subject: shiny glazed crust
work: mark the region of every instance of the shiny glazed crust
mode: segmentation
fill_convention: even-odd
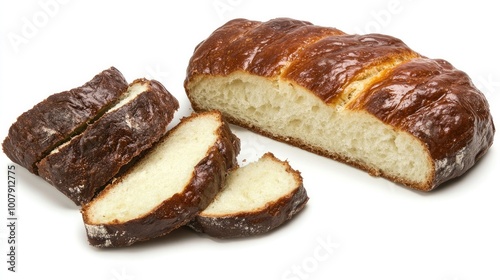
[[[240,148],[240,141],[230,130],[229,126],[218,112],[206,112],[208,113],[195,114],[182,119],[178,125],[168,132],[167,137],[185,122],[195,117],[203,116],[203,114],[217,114],[222,123],[217,132],[218,138],[214,145],[210,148],[204,158],[193,167],[194,171],[188,184],[182,193],[178,193],[158,205],[155,209],[139,218],[122,223],[96,224],[91,224],[86,212],[93,202],[97,201],[106,195],[120,179],[109,186],[103,191],[91,202],[83,206],[81,210],[88,238],[90,244],[97,247],[117,247],[128,246],[139,241],[144,241],[165,235],[173,230],[186,224],[208,205],[219,191],[225,179],[228,170],[237,166],[236,158]],[[133,167],[122,176],[135,171]],[[176,174],[164,174],[167,178]]]
[[[198,111],[210,109],[210,105],[196,103],[190,93],[191,85],[202,79],[213,77],[224,77],[236,72],[286,82],[303,87],[326,104],[344,110],[367,112],[397,131],[407,132],[419,140],[428,152],[433,172],[425,182],[416,183],[386,174],[377,169],[320,147],[308,145],[302,138],[283,137],[276,133],[263,129],[257,124],[243,121],[236,116],[225,115],[229,121],[264,135],[349,164],[367,171],[372,175],[381,176],[415,189],[429,191],[446,181],[463,174],[481,158],[492,144],[495,129],[487,101],[484,96],[472,83],[469,77],[445,61],[426,58],[410,49],[399,39],[380,34],[350,35],[333,28],[315,26],[310,23],[286,18],[279,18],[265,22],[237,19],[230,21],[216,30],[196,48],[188,66],[185,88],[193,108]],[[356,95],[346,91],[347,86],[373,73],[365,73],[366,69],[374,69],[377,71]]]
[[[475,87],[470,79],[465,73],[454,68],[449,62],[439,59],[417,58],[396,67],[382,80],[375,83],[363,94],[348,106],[350,110],[364,110],[372,114],[384,122],[398,129],[408,132],[417,138],[426,146],[433,161],[435,171],[428,186],[436,186],[448,180],[462,175],[476,163],[487,151],[493,141],[495,129],[487,101],[482,93]]]
[[[18,117],[16,122],[10,127],[8,135],[3,143],[3,151],[12,161],[26,168],[31,172],[37,174],[36,164],[53,149],[73,135],[85,129],[88,123],[96,119],[117,101],[129,86],[122,74],[116,68],[112,67],[103,71],[82,86],[77,88],[52,95]]]
[[[131,101],[119,108],[106,114],[94,123],[88,126],[84,132],[71,140],[68,145],[61,147],[57,153],[52,153],[40,161],[38,166],[39,175],[50,183],[63,193],[77,205],[81,205],[90,201],[121,169],[144,151],[150,148],[162,137],[166,134],[167,127],[179,106],[178,101],[159,82],[152,80],[139,79],[130,84],[146,84],[149,88]]]

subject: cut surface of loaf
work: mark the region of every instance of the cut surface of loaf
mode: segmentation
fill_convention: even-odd
[[[280,18],[264,22],[237,19],[230,21],[216,30],[196,48],[188,66],[184,89],[195,111],[219,109],[229,121],[262,134],[363,169],[376,176],[381,176],[415,189],[429,191],[442,183],[465,173],[484,155],[492,143],[495,130],[487,101],[465,73],[456,69],[446,61],[426,58],[410,49],[399,39],[380,34],[350,35],[333,28],[315,26],[307,22],[284,18]]]
[[[31,109],[19,116],[14,124],[10,127],[8,135],[3,143],[3,151],[12,161],[26,168],[31,172],[37,174],[36,163],[58,146],[86,128],[87,124],[96,120],[118,101],[126,91],[128,84],[122,74],[116,68],[112,67],[94,76],[94,78],[80,87],[54,94],[37,104]]]
[[[98,247],[115,247],[124,246],[164,235],[187,223],[210,203],[219,191],[229,170],[237,165],[236,157],[240,148],[239,140],[231,131],[219,112],[207,112],[186,117],[129,170],[122,176],[108,186],[93,200],[84,206],[81,210],[90,245]]]
[[[85,131],[55,149],[37,164],[39,175],[54,186],[72,200],[75,204],[80,205],[89,202],[102,187],[112,179],[125,166],[131,162],[144,151],[148,149],[162,137],[166,134],[168,126],[179,106],[178,101],[158,82],[154,80],[136,79],[128,88],[118,103],[107,111],[101,118],[89,125]]]
[[[191,228],[217,238],[230,238],[251,236],[265,233],[271,231],[290,219],[304,208],[308,200],[307,192],[303,186],[303,182],[300,173],[292,168],[287,161],[278,160],[272,153],[266,153],[256,162],[251,163],[230,172],[222,190],[208,206],[189,224]]]

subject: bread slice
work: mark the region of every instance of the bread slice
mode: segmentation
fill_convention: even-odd
[[[115,247],[126,246],[166,234],[190,221],[211,202],[220,189],[229,170],[237,165],[236,157],[240,149],[239,140],[231,131],[219,112],[207,112],[186,117],[175,127],[139,161],[122,176],[106,187],[94,200],[83,206],[81,210],[90,245],[98,247]]]
[[[282,161],[276,158],[272,153],[268,152],[261,157],[257,162],[250,163],[233,171],[229,174],[223,189],[209,206],[199,214],[195,218],[189,225],[191,228],[217,238],[231,238],[252,236],[261,234],[271,231],[290,219],[304,208],[308,200],[307,192],[303,186],[303,181],[300,173],[292,168],[287,161]]]
[[[72,200],[75,204],[80,205],[88,202],[125,166],[131,162],[144,151],[148,149],[162,137],[166,134],[168,126],[179,106],[178,101],[158,82],[154,80],[138,79],[132,83],[120,101],[99,119],[90,125],[82,133],[55,149],[37,164],[39,175],[50,183]]]
[[[229,121],[270,137],[363,169],[375,176],[381,176],[415,189],[428,191],[449,180],[465,173],[483,156],[492,144],[495,130],[487,99],[473,84],[469,77],[446,61],[426,58],[412,50],[399,39],[380,34],[349,35],[332,28],[316,26],[310,23],[286,18],[279,18],[265,22],[237,19],[228,22],[216,30],[196,48],[188,66],[184,89],[195,111],[220,110]]]
[[[94,76],[92,80],[79,87],[66,91],[54,94],[37,104],[31,109],[19,116],[14,124],[10,127],[9,132],[2,145],[4,153],[14,162],[24,167],[33,173],[37,174],[36,163],[58,146],[86,128],[87,124],[96,120],[120,99],[127,88],[128,84],[122,74],[116,68],[112,67]]]

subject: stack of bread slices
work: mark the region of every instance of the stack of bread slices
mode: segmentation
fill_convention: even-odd
[[[237,159],[240,149],[240,141],[218,111],[195,113],[183,118],[171,131],[167,128],[179,106],[178,100],[161,84],[156,80],[138,79],[129,84],[118,70],[113,67],[103,71],[81,87],[52,95],[21,115],[11,127],[3,145],[4,152],[13,161],[49,182],[80,207],[90,245],[98,247],[114,247],[125,246],[165,235],[184,224],[218,238],[247,236],[267,232],[288,220],[303,208],[308,199],[300,173],[269,153],[256,163],[239,168]],[[267,214],[265,219],[248,219],[249,224],[243,227],[238,219],[241,215],[260,217]],[[242,202],[236,199],[251,192],[255,193],[252,203]],[[253,184],[253,177],[271,180],[265,184]],[[234,179],[247,182],[234,187]],[[224,220],[223,225],[215,221]]]

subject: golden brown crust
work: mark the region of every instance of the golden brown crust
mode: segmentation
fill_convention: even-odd
[[[278,227],[300,212],[305,206],[309,199],[305,190],[300,172],[293,169],[287,161],[283,162],[278,159],[271,153],[266,153],[263,157],[270,157],[277,161],[280,161],[285,167],[287,172],[293,176],[298,185],[293,191],[286,195],[275,201],[269,201],[263,208],[250,212],[242,212],[220,215],[205,215],[202,213],[196,216],[188,225],[195,230],[217,238],[235,238],[252,236],[266,233]]]
[[[10,127],[8,136],[3,143],[3,151],[13,161],[26,168],[31,172],[37,174],[36,164],[53,149],[73,135],[85,129],[86,125],[97,118],[108,108],[118,101],[122,94],[126,91],[128,84],[122,74],[116,68],[112,67],[98,74],[91,80],[80,87],[52,95],[18,117],[17,121]]]
[[[220,75],[224,76],[239,70],[247,71],[253,74],[270,77],[279,74],[283,67],[296,58],[305,44],[312,43],[326,36],[333,36],[345,34],[337,29],[314,26],[310,23],[291,19],[282,19],[272,20],[264,23],[242,19],[234,19],[215,31],[208,40],[198,45],[189,65],[187,78],[200,74]]]
[[[113,111],[108,113],[92,124],[81,134],[77,136],[67,145],[61,147],[57,153],[50,154],[38,163],[39,175],[63,193],[77,205],[81,205],[90,201],[102,187],[118,173],[120,169],[153,145],[166,133],[167,127],[179,106],[178,101],[158,82],[153,80],[138,79],[131,84],[146,84],[150,88],[125,105]]]
[[[97,247],[115,247],[128,246],[139,241],[144,241],[167,234],[173,230],[186,224],[209,204],[219,191],[224,182],[227,171],[238,165],[236,157],[240,149],[240,140],[230,131],[229,126],[218,112],[209,112],[204,114],[217,114],[222,123],[217,133],[218,137],[217,141],[208,151],[206,155],[194,168],[192,178],[182,193],[179,193],[164,201],[153,210],[141,217],[122,223],[96,224],[91,223],[86,213],[93,202],[106,195],[120,179],[109,186],[90,203],[83,206],[81,211],[87,232],[89,243]],[[200,115],[195,113],[181,121],[181,123],[169,131],[165,139],[177,129],[183,122]],[[128,172],[134,172],[134,166]],[[165,174],[171,177],[172,174]]]
[[[367,35],[355,35],[329,36],[312,44],[305,45],[301,55],[295,59],[285,71],[282,76],[283,78],[291,81],[309,90],[326,103],[336,103],[341,96],[346,84],[349,84],[361,71],[370,67],[376,67],[385,63],[391,64],[398,60],[405,60],[418,55],[410,49],[400,40],[390,36],[378,34],[369,34]]]
[[[353,110],[364,110],[372,114],[384,122],[398,129],[408,132],[419,139],[425,145],[434,161],[435,167],[435,176],[430,185],[435,186],[447,180],[461,175],[476,163],[479,158],[483,155],[492,143],[495,130],[487,101],[464,72],[458,70],[444,60],[434,60],[426,58],[419,58],[398,66],[391,71],[384,79],[373,85],[361,96],[348,106]]]
[[[245,122],[234,116],[225,115],[229,121],[264,135],[349,164],[367,171],[372,175],[381,176],[415,189],[429,191],[442,183],[465,173],[491,146],[495,130],[488,104],[482,93],[476,89],[466,74],[457,70],[445,61],[425,58],[410,49],[398,39],[388,36],[376,34],[360,35],[324,34],[308,42],[307,35],[284,28],[263,28],[263,26],[295,26],[296,30],[303,28],[312,28],[309,23],[281,18],[262,23],[254,22],[248,28],[246,20],[240,19],[218,29],[231,33],[236,40],[226,41],[222,35],[207,38],[195,51],[188,67],[185,88],[194,110],[208,110],[210,106],[198,104],[190,97],[190,82],[197,80],[201,77],[226,76],[236,71],[270,78],[274,80],[281,79],[302,86],[329,105],[336,104],[347,84],[366,68],[384,64],[384,68],[360,94],[345,101],[349,104],[344,109],[366,111],[395,129],[406,132],[416,137],[429,152],[429,159],[434,167],[433,175],[424,182],[411,182],[387,174],[362,163],[321,148],[308,145],[304,139],[295,139],[281,136],[277,133],[262,130],[258,125]],[[279,47],[285,49],[277,52],[282,58],[272,58],[272,50],[277,50],[273,40],[256,40],[250,36],[255,33],[265,33],[258,38],[278,38]],[[234,59],[224,60],[224,54],[238,52]],[[303,45],[292,43],[289,50],[286,44],[287,40],[294,42],[303,42]],[[260,55],[258,60],[255,51],[270,50]],[[213,57],[222,56],[212,68]],[[247,27],[238,34],[238,25]],[[198,50],[211,50],[209,56]],[[234,44],[238,41],[248,44]],[[415,86],[419,91],[410,88]]]

